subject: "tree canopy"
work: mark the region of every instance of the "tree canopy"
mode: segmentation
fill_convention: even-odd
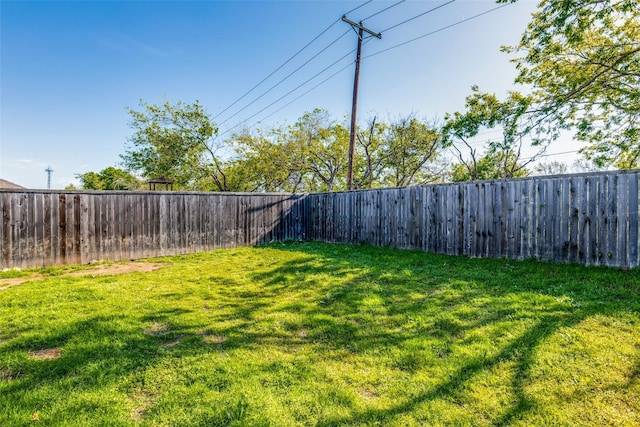
[[[532,86],[538,125],[573,130],[578,140],[588,143],[582,154],[601,166],[608,164],[623,168],[640,167],[640,7],[637,0],[542,0],[517,46],[504,47],[505,51],[519,55],[514,61],[519,72],[516,82]]]
[[[533,99],[518,92],[510,92],[505,100],[500,100],[495,94],[483,93],[474,85],[471,95],[466,98],[465,111],[446,115],[444,124],[441,131],[446,146],[452,149],[459,161],[452,169],[452,179],[455,181],[520,177],[528,175],[526,167],[542,154],[553,137],[540,132],[541,128],[532,128],[529,109]],[[472,139],[477,137],[482,129],[502,134],[497,138],[491,138],[482,142],[480,147]],[[524,160],[522,154],[522,148],[526,143],[537,147],[537,153]]]
[[[349,132],[347,124],[332,119],[326,110],[316,109],[302,115],[293,125],[279,126],[268,129],[251,131],[246,130],[232,137],[232,144],[236,151],[236,160],[248,170],[254,183],[251,188],[266,191],[315,192],[346,190]],[[358,143],[355,159],[355,182],[357,188],[368,188],[382,186],[399,186],[430,182],[440,177],[435,166],[442,153],[441,140],[439,130],[434,124],[409,114],[387,124],[372,118],[368,129],[357,129]]]
[[[129,141],[129,147],[121,157],[127,169],[138,172],[147,180],[163,176],[174,181],[180,189],[207,190],[216,189],[220,191],[229,191],[229,179],[217,152],[223,147],[214,138],[219,130],[202,105],[197,100],[190,105],[180,101],[173,104],[168,101],[158,105],[140,102],[141,110],[127,109],[132,118],[130,125],[134,132]]]
[[[76,176],[80,181],[82,190],[134,190],[142,188],[144,183],[130,173],[121,169],[110,166],[98,172],[88,172],[81,174],[77,174]]]

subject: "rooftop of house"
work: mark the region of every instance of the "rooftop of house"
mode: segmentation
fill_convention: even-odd
[[[0,189],[23,189],[26,188],[19,185],[9,181],[0,178]]]

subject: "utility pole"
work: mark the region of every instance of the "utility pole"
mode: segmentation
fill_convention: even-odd
[[[341,20],[358,29],[358,40],[355,71],[351,121],[350,139],[349,148],[348,175],[348,181],[347,186],[348,190],[353,190],[353,175],[355,150],[356,128],[357,103],[358,97],[359,76],[360,68],[361,54],[363,37],[363,33],[366,32],[372,36],[381,39],[381,33],[376,33],[364,27],[362,21],[356,23],[346,18],[344,14]]]
[[[47,172],[48,177],[47,180],[47,189],[51,189],[51,175],[53,171],[52,167],[51,166],[47,166],[49,167],[44,171]]]

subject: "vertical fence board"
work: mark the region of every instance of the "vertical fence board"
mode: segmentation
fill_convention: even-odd
[[[8,234],[7,242],[9,243],[7,252],[8,251],[9,256],[7,258],[9,266],[16,267],[20,265],[19,262],[20,253],[19,246],[19,236],[17,231],[18,225],[18,221],[16,217],[19,213],[19,208],[18,203],[20,195],[18,194],[10,194],[8,200]]]
[[[444,227],[443,201],[442,186],[437,187],[434,187],[433,196],[433,204],[434,208],[433,213],[433,227],[434,231],[432,245],[433,243],[433,251],[437,253],[443,253]]]
[[[589,213],[589,245],[590,259],[588,265],[599,265],[600,259],[600,253],[598,240],[599,236],[599,221],[600,217],[599,212],[599,205],[600,183],[599,177],[592,177],[587,180],[589,195],[588,209]]]
[[[513,255],[511,256],[515,259],[522,259],[522,244],[524,229],[525,228],[522,207],[526,199],[523,194],[522,191],[525,186],[525,182],[521,181],[511,181],[510,185],[513,187],[514,205],[514,230],[513,228],[514,236]]]
[[[629,267],[636,267],[640,266],[640,251],[639,220],[640,216],[639,211],[639,187],[638,183],[639,179],[639,174],[633,174],[629,176],[629,195],[628,199],[629,213]]]
[[[34,239],[33,244],[34,248],[33,259],[33,265],[36,267],[41,267],[45,265],[44,246],[44,194],[34,194],[34,202],[32,216],[34,231],[33,235]]]
[[[454,223],[453,218],[456,214],[455,207],[455,199],[453,195],[453,185],[447,185],[443,187],[445,198],[445,202],[443,207],[444,211],[444,218],[443,218],[445,226],[444,231],[444,254],[453,255],[453,249],[455,246],[454,241],[455,237],[455,233],[453,229],[453,225]]]
[[[84,194],[79,195],[80,209],[81,214],[79,219],[80,231],[79,236],[81,244],[80,263],[88,263],[93,259],[94,235],[94,230],[95,230],[93,221],[94,217],[93,206],[90,202],[90,196]]]
[[[518,197],[516,191],[516,183],[512,181],[506,183],[507,202],[506,211],[505,213],[507,218],[507,250],[505,254],[507,258],[518,258],[516,247],[519,247],[518,240],[518,232],[519,234],[518,225]]]
[[[607,231],[607,241],[606,264],[610,266],[615,265],[616,256],[618,251],[617,244],[618,222],[618,208],[617,204],[618,194],[618,176],[616,175],[606,176],[607,184],[607,198],[606,202],[607,208]]]
[[[498,181],[491,182],[492,198],[486,202],[493,205],[492,210],[493,220],[491,224],[492,228],[487,231],[489,238],[489,247],[487,256],[492,257],[509,257],[511,240],[511,227],[513,206],[513,202],[509,193],[509,183]]]
[[[606,265],[607,261],[608,239],[608,220],[609,222],[608,213],[608,180],[603,176],[599,176],[597,184],[598,187],[597,192],[597,204],[598,208],[597,215],[598,215],[597,220],[598,227],[597,234],[597,261],[598,265]]]
[[[468,256],[474,256],[475,234],[478,204],[477,185],[476,183],[470,183],[464,186],[466,193],[464,200],[465,211],[466,213],[463,222],[463,226],[465,226],[464,241],[463,250],[462,254]]]
[[[523,213],[527,218],[528,227],[527,230],[527,244],[526,249],[523,253],[523,257],[528,258],[532,258],[536,256],[535,250],[536,244],[535,237],[536,239],[536,229],[537,225],[535,212],[536,198],[535,181],[529,180],[527,182],[527,202],[523,209]]]
[[[628,193],[629,187],[629,174],[622,174],[617,177],[617,202],[616,209],[617,213],[616,217],[617,231],[616,254],[614,265],[621,266],[629,264],[628,251],[629,247],[628,242],[628,235],[629,229],[628,225],[629,213]]]
[[[580,178],[581,191],[579,193],[580,198],[579,205],[578,236],[578,262],[587,265],[591,264],[591,249],[590,244],[591,222],[591,212],[589,206],[590,181],[591,181],[589,177]]]
[[[30,216],[29,214],[30,210],[28,207],[33,198],[33,194],[27,194],[29,193],[21,195],[19,206],[19,228],[20,250],[20,268],[27,268],[26,260],[33,256],[32,251],[32,241],[30,221]]]
[[[519,183],[518,189],[520,200],[519,208],[520,226],[519,232],[520,236],[520,244],[518,248],[518,258],[520,259],[529,258],[530,239],[530,226],[531,216],[529,212],[530,203],[529,194],[530,181],[523,181]]]
[[[554,259],[558,259],[562,262],[565,262],[569,260],[569,253],[570,243],[569,238],[570,216],[570,207],[569,203],[570,195],[569,181],[565,179],[556,179],[558,190],[558,195],[560,214],[559,226],[557,229],[557,253]]]
[[[564,260],[564,256],[563,221],[566,221],[566,216],[563,211],[562,188],[562,182],[556,178],[551,179],[552,185],[552,190],[550,207],[551,207],[547,214],[549,217],[549,225],[552,230],[551,239],[551,252],[548,259],[551,261],[556,259],[560,260]]]
[[[7,193],[0,192],[0,249],[0,265],[4,265],[6,262],[6,258],[8,253],[8,249],[4,246],[7,244],[8,238],[5,238],[6,234],[7,215],[5,210],[6,208],[6,203]]]
[[[102,207],[101,198],[94,195],[89,196],[89,203],[93,204],[93,217],[91,221],[93,228],[93,234],[94,238],[92,243],[93,245],[91,258],[96,261],[102,259],[102,251],[101,247],[102,237],[102,224],[101,220],[102,214]]]
[[[481,257],[485,256],[483,248],[486,238],[485,222],[486,204],[486,198],[485,193],[486,187],[485,183],[479,183],[477,186],[478,193],[477,206],[476,237],[475,247],[472,255],[476,257]]]
[[[582,180],[574,178],[569,178],[569,203],[568,207],[569,213],[569,230],[568,235],[569,251],[568,262],[579,262],[579,253],[578,230],[580,211],[580,198],[582,190]]]
[[[99,196],[101,197],[96,196],[96,203],[100,205],[100,213],[99,230],[100,234],[99,253],[98,260],[106,259],[107,255],[110,251],[109,237],[112,235],[108,233],[108,228],[110,223],[108,199],[105,197]]]
[[[542,255],[542,259],[547,260],[552,260],[554,255],[555,234],[554,223],[554,212],[556,208],[556,198],[553,186],[554,180],[552,179],[543,180],[545,201],[544,200],[543,209],[540,215],[544,222],[544,251]]]
[[[484,186],[484,195],[483,205],[485,209],[483,216],[483,223],[482,227],[483,233],[483,239],[481,251],[481,256],[486,257],[501,256],[501,246],[498,245],[502,236],[502,231],[503,216],[501,208],[501,203],[496,198],[496,191],[498,190],[493,182],[487,182]],[[495,218],[498,218],[497,222]]]

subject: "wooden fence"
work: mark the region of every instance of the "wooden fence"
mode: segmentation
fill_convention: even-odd
[[[0,192],[0,214],[2,218],[0,229],[0,268],[20,268],[87,263],[93,260],[121,260],[198,252],[213,249],[252,245],[276,240],[301,239],[302,221],[300,214],[302,196],[274,194],[177,193],[139,192],[98,192],[14,190]]]
[[[638,184],[640,171],[618,171],[602,173],[473,182],[307,195],[200,193],[40,191],[36,190],[0,191],[0,268],[25,267],[86,263],[98,259],[117,260],[180,254],[291,239],[346,243],[358,243],[416,249],[438,253],[476,257],[534,258],[559,262],[575,262],[587,265],[605,265],[629,268],[639,266]]]
[[[629,268],[639,266],[638,203],[638,185],[640,170],[461,183],[308,195],[305,201],[305,234],[309,239],[328,242],[357,243],[417,249],[438,253],[476,257],[534,258],[559,262],[575,262],[587,265],[605,265]]]

